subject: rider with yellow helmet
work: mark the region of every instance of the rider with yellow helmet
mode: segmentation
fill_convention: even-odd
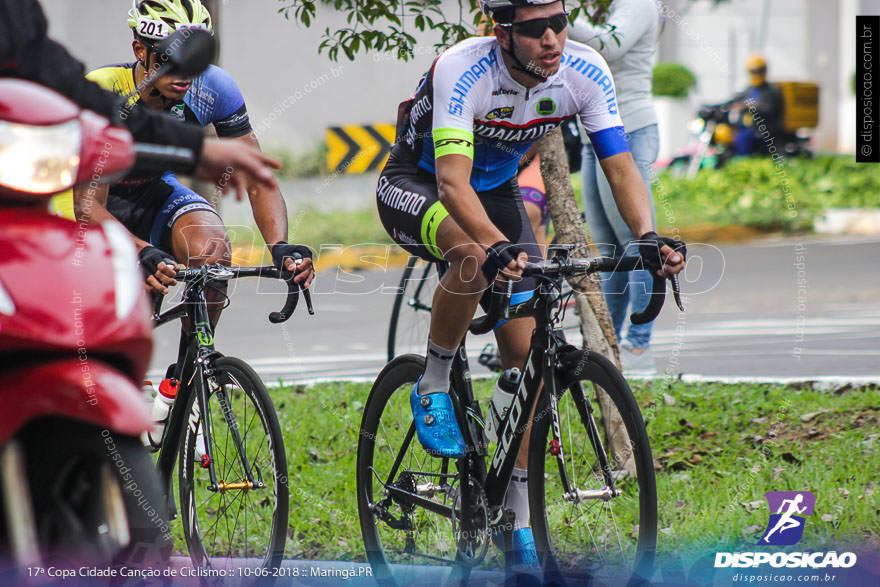
[[[784,110],[784,102],[780,89],[767,81],[767,61],[761,54],[752,54],[746,61],[746,68],[749,78],[749,87],[731,100],[728,104],[739,103],[746,107],[742,119],[743,127],[734,136],[734,147],[737,155],[743,156],[766,151],[767,145],[775,141],[780,141],[783,130]],[[761,133],[756,132],[756,126],[760,127]]]

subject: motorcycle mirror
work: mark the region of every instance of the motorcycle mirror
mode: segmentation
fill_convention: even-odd
[[[215,52],[215,41],[213,35],[205,30],[192,28],[179,30],[155,44],[155,51],[163,63],[161,75],[170,73],[186,77],[195,77],[206,69],[213,59]]]

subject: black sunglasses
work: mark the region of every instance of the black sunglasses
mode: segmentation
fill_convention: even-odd
[[[568,14],[564,12],[549,17],[539,18],[513,23],[512,24],[520,34],[528,37],[537,39],[542,37],[548,27],[556,34],[561,33],[568,25]]]

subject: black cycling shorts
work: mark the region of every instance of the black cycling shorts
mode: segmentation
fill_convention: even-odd
[[[385,229],[400,246],[410,253],[430,261],[442,260],[443,256],[436,243],[436,233],[440,224],[449,214],[439,199],[435,176],[410,163],[401,162],[392,154],[379,179],[377,191],[377,201],[379,216]],[[507,182],[495,188],[477,194],[489,218],[510,241],[519,245],[533,262],[541,260],[542,256],[525,210],[517,181],[514,176]],[[514,283],[512,305],[530,299],[536,286],[535,278],[525,278]]]
[[[181,183],[172,173],[166,172],[162,177],[142,186],[115,191],[112,187],[107,202],[107,210],[133,234],[166,252],[173,253],[171,236],[173,226],[183,215],[200,210],[210,211],[218,216],[217,223],[223,223],[216,210],[206,199]]]

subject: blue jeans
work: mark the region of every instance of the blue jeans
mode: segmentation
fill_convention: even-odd
[[[633,235],[618,210],[608,182],[598,163],[592,146],[588,143],[584,148],[582,167],[582,194],[588,230],[601,255],[605,256],[638,255],[636,240],[640,235]],[[631,312],[643,310],[647,305],[651,289],[652,279],[648,271],[635,271],[603,274],[603,288],[618,339],[622,341],[621,334],[624,321],[628,315],[628,306]],[[626,134],[632,155],[650,193],[651,189],[651,167],[658,154],[659,143],[658,126],[654,124]],[[629,325],[626,338],[635,349],[649,347],[653,322],[642,325]],[[655,212],[652,198],[652,218]]]

